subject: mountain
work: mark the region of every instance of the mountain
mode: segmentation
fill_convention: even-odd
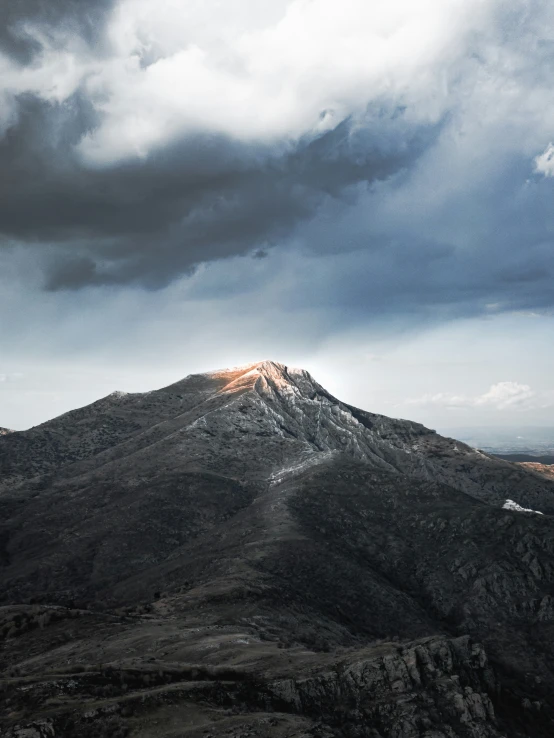
[[[145,395],[117,393],[25,432],[0,437],[0,667],[5,669],[3,734],[15,738],[71,738],[75,736],[284,736],[331,736],[385,738],[547,738],[554,730],[554,482],[520,465],[497,459],[414,423],[369,413],[336,400],[306,372],[270,361],[191,377]],[[507,500],[544,515],[503,508]]]
[[[525,462],[536,463],[544,465],[554,465],[554,456],[542,456],[526,454],[495,454],[497,457],[508,461],[517,462]]]

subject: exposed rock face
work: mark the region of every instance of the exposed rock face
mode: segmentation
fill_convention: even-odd
[[[19,738],[113,735],[162,736],[188,735],[367,736],[374,738],[522,738],[554,735],[552,695],[554,691],[554,482],[515,464],[493,458],[411,422],[368,413],[337,401],[306,372],[266,361],[243,368],[189,377],[165,389],[143,394],[118,393],[23,433],[0,437],[0,631],[4,639],[0,665],[9,670],[5,686],[7,734]],[[524,509],[502,509],[508,499]]]
[[[56,731],[52,720],[40,720],[29,723],[25,726],[14,726],[7,734],[8,738],[55,738]]]
[[[536,462],[521,462],[519,465],[530,471],[532,471],[542,475],[549,479],[554,480],[554,464],[547,464]]]
[[[372,726],[375,735],[393,735],[405,738],[417,738],[422,735],[445,736],[459,735],[500,738],[493,705],[489,696],[497,687],[493,672],[488,666],[485,651],[465,637],[451,640],[435,638],[402,647],[378,657],[360,658],[354,662],[341,664],[335,669],[304,680],[288,679],[275,682],[269,686],[279,703],[285,703],[299,713],[312,714],[325,714],[331,725],[339,719],[335,706],[342,705],[341,721],[359,725]],[[458,730],[453,732],[451,725],[458,722]]]

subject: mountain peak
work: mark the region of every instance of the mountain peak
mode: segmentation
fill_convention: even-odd
[[[216,377],[227,375],[243,376],[252,373],[276,375],[277,374],[281,375],[287,372],[297,374],[308,374],[305,370],[298,368],[288,366],[280,362],[269,360],[261,360],[263,361],[254,362],[242,365],[205,372],[205,376]]]
[[[198,375],[191,375],[180,382],[186,382],[194,377],[198,377],[217,381],[220,385],[220,391],[225,391],[236,389],[237,385],[242,386],[249,385],[254,386],[259,378],[263,378],[265,382],[270,384],[274,390],[284,389],[288,386],[295,384],[295,379],[302,378],[315,385],[314,380],[308,372],[302,368],[292,367],[273,360],[264,360],[258,362],[215,370]]]
[[[314,381],[308,372],[301,368],[289,366],[282,363],[270,360],[265,360],[255,365],[251,371],[258,374],[263,377],[272,381],[276,386],[294,383],[294,379],[300,377]]]
[[[266,360],[256,365],[257,371],[262,374],[267,374],[271,376],[295,375],[306,376],[304,377],[310,376],[308,372],[301,368],[289,366],[282,363],[270,360]]]

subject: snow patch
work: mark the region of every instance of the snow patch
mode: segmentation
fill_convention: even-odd
[[[542,512],[526,508],[521,506],[513,500],[507,499],[502,509],[510,510],[514,511],[523,512],[529,512],[542,515],[544,514]]]

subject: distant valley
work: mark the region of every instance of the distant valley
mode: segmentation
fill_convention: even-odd
[[[542,463],[554,463],[549,461],[545,461],[544,458],[554,459],[554,427],[542,426],[498,427],[460,427],[440,428],[443,434],[455,437],[476,448],[501,457],[519,455],[534,457],[542,457]],[[514,458],[509,460],[519,460]]]

